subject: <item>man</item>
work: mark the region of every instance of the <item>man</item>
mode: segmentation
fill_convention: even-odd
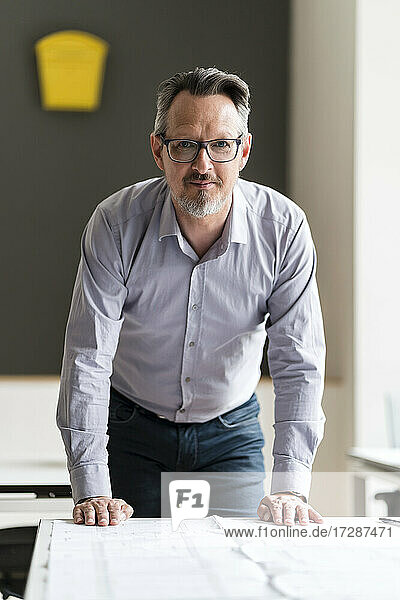
[[[249,95],[248,85],[238,77],[212,68],[197,68],[192,72],[176,74],[159,86],[155,126],[150,140],[154,159],[165,176],[128,186],[100,203],[86,226],[82,239],[82,251],[67,328],[57,419],[67,452],[74,502],[75,523],[113,525],[131,516],[160,516],[160,477],[162,472],[186,471],[217,473],[225,472],[254,474],[255,479],[235,495],[238,508],[256,509],[260,518],[280,523],[323,521],[320,515],[307,503],[313,458],[323,433],[324,416],[320,404],[323,390],[325,345],[316,278],[316,255],[306,217],[298,206],[272,189],[238,178],[249,157],[252,138],[248,131]],[[262,455],[263,437],[257,420],[258,406],[255,395],[266,332],[269,338],[268,358],[276,396],[274,458],[271,493],[261,499],[264,474]]]

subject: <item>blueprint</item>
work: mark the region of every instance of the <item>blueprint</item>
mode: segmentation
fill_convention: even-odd
[[[258,564],[244,559],[235,549],[236,541],[227,539],[214,519],[211,517],[197,521],[183,521],[178,532],[172,532],[170,520],[147,520],[131,519],[116,527],[86,527],[66,521],[55,521],[51,541],[47,600],[114,600],[160,600],[236,598],[266,598],[265,574]]]
[[[170,519],[131,519],[115,527],[91,527],[74,524],[70,521],[54,521],[51,537],[45,600],[186,600],[231,599],[249,600],[282,598],[312,600],[380,599],[400,597],[400,526],[390,539],[375,540],[372,546],[360,540],[331,539],[330,544],[316,540],[302,544],[297,540],[279,540],[275,537],[227,536],[225,531],[231,528],[260,531],[261,522],[208,517],[203,519],[182,522],[178,531],[173,532]],[[278,529],[276,525],[263,523],[271,536],[272,529]]]

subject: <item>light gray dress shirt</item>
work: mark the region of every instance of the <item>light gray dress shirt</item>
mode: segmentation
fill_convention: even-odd
[[[293,490],[308,497],[312,462],[323,434],[324,416],[321,407],[325,359],[324,333],[316,279],[316,253],[305,214],[295,203],[273,189],[240,178],[234,188],[232,206],[221,236],[200,260],[180,231],[167,182],[161,177],[138,183],[120,190],[99,204],[88,222],[82,237],[81,254],[66,331],[57,419],[66,449],[74,500],[95,495],[111,495],[106,446],[110,380],[113,387],[143,407],[178,423],[205,422],[244,403],[251,397],[259,380],[263,348],[267,331],[269,339],[268,359],[275,392],[275,415],[274,468],[271,491]]]

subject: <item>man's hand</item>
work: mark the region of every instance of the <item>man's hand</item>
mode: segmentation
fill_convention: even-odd
[[[318,523],[323,523],[323,519],[321,515],[299,497],[289,493],[278,493],[265,496],[262,500],[258,508],[257,513],[261,520],[267,521],[271,521],[277,524],[294,525],[296,518],[301,525],[306,525],[311,521]]]
[[[74,523],[78,524],[93,525],[97,524],[101,526],[113,525],[117,525],[121,522],[131,517],[133,513],[133,508],[121,499],[113,499],[109,497],[101,496],[102,497],[90,498],[76,504],[73,510]]]

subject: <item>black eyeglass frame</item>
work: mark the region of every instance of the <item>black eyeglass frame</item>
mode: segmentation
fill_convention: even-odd
[[[243,141],[242,139],[243,133],[237,138],[218,138],[202,142],[185,138],[173,138],[169,139],[165,138],[162,134],[158,134],[158,136],[161,140],[162,144],[166,146],[168,155],[172,161],[177,163],[186,164],[194,162],[197,158],[201,149],[204,148],[209,158],[212,162],[221,163],[226,163],[235,160],[238,154],[239,147]],[[210,156],[208,148],[208,144],[217,141],[236,141],[236,151],[234,157],[227,160],[215,160]],[[174,141],[184,141],[191,142],[197,144],[197,151],[194,157],[190,160],[184,161],[177,160],[171,157],[169,149],[169,144]]]

